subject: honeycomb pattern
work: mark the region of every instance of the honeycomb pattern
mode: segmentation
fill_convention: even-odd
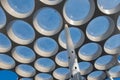
[[[41,0],[22,0],[18,1],[14,0],[0,0],[0,57],[0,70],[11,70],[19,76],[19,80],[68,80],[70,77],[70,71],[68,67],[68,54],[66,50],[66,38],[64,32],[64,25],[68,23],[70,32],[74,45],[76,53],[78,57],[80,72],[84,80],[105,80],[108,76],[107,72],[114,78],[120,77],[119,55],[120,51],[120,0],[83,0],[85,1],[77,0],[61,0],[57,1]]]

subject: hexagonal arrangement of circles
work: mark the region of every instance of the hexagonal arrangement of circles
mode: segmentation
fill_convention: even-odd
[[[104,80],[110,77],[115,78],[120,77],[120,0],[0,0],[0,57],[0,70],[9,70],[13,72],[17,75],[17,80],[69,80],[71,75],[69,67],[69,63],[68,57],[69,55],[67,51],[66,39],[64,27],[65,24],[68,24],[70,33],[74,46],[78,61],[80,72],[84,80]]]

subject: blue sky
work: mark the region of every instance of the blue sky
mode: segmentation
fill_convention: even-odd
[[[0,80],[18,80],[18,76],[15,72],[8,70],[0,70]]]

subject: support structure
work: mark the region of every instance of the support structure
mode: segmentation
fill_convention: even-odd
[[[70,35],[70,30],[69,32],[68,26],[69,25],[65,24],[65,28],[66,40],[67,47],[69,62],[69,67],[71,74],[71,76],[69,80],[82,80],[82,76],[81,76],[79,67],[76,53],[75,52],[73,43],[72,39]]]

